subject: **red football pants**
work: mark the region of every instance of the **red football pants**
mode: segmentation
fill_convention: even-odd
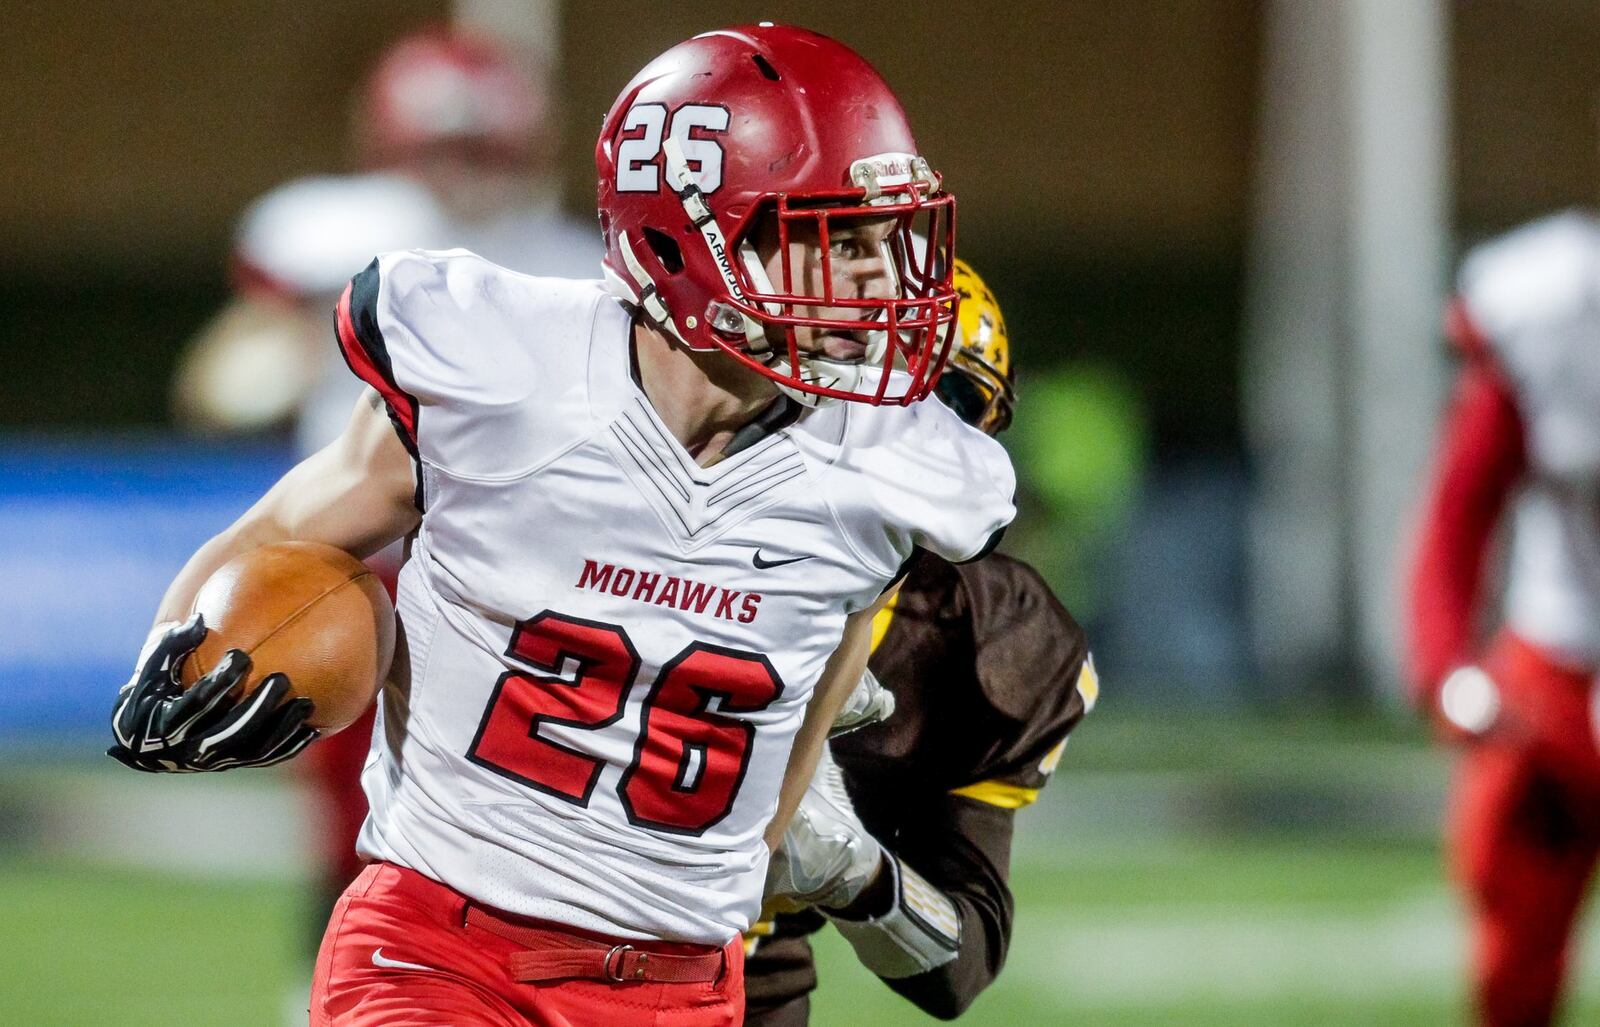
[[[734,1027],[742,1022],[744,1007],[742,939],[736,936],[723,948],[726,967],[716,982],[660,983],[578,979],[520,983],[510,974],[510,956],[529,947],[465,921],[470,904],[461,894],[418,873],[384,862],[366,868],[337,903],[318,956],[312,987],[310,1023],[315,1027],[420,1027],[424,1025],[459,1027],[534,1025],[541,1027]],[[527,920],[554,949],[581,943],[621,944],[622,940]],[[676,954],[706,953],[706,946],[634,941],[635,949]]]
[[[1454,873],[1466,893],[1473,924],[1474,998],[1480,1022],[1487,1025],[1543,1025],[1553,1018],[1568,959],[1570,937],[1600,850],[1600,765],[1589,710],[1593,673],[1558,666],[1536,649],[1509,633],[1500,635],[1482,664],[1501,690],[1504,727],[1467,749],[1459,760],[1453,785],[1448,834]]]

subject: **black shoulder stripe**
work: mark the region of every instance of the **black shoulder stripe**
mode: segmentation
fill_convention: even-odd
[[[423,473],[417,439],[419,404],[415,397],[400,387],[395,377],[392,360],[380,326],[377,309],[381,281],[378,259],[372,262],[352,279],[338,305],[336,316],[336,329],[342,355],[353,373],[377,391],[384,402],[391,421],[415,464],[416,487],[414,501],[419,511],[424,509]]]

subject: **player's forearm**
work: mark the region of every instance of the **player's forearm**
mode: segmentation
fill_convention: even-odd
[[[873,618],[898,590],[890,588],[873,606],[849,616],[839,645],[829,659],[815,688],[801,726],[796,735],[780,791],[778,807],[764,836],[770,850],[776,850],[816,770],[832,726],[866,669],[871,650],[871,630]]]
[[[364,398],[340,439],[296,465],[240,518],[198,550],[171,584],[159,607],[156,622],[185,619],[200,588],[210,575],[232,558],[259,547],[292,540],[322,542],[364,558],[408,533],[419,517],[412,501],[414,482],[411,459],[381,411]]]
[[[830,659],[816,688],[794,742],[780,791],[778,808],[764,835],[769,849],[776,850],[816,770],[832,724],[865,669],[870,649],[870,632],[862,640],[854,637],[864,633],[847,629],[844,640]]]
[[[959,923],[959,940],[954,956],[927,971],[903,976],[884,976],[884,983],[932,1016],[947,1019],[960,1015],[996,978],[1004,964],[1013,924],[1013,899],[1007,882],[1015,817],[1013,812],[966,799],[952,799],[944,815],[928,810],[927,829],[903,832],[895,857],[902,867],[913,867],[954,913]],[[899,900],[920,909],[924,922],[936,922],[941,901],[902,895]]]
[[[212,538],[193,554],[166,591],[157,611],[155,623],[185,620],[193,607],[195,598],[205,581],[218,569],[235,557],[258,547],[288,540],[279,525],[265,519],[252,519],[248,514],[223,532]]]
[[[1002,968],[1009,941],[1009,915],[1003,919],[965,895],[949,896],[961,915],[962,934],[958,953],[954,959],[935,969],[914,976],[884,980],[889,987],[930,1015],[942,1019],[953,1019],[963,1013],[996,978]]]

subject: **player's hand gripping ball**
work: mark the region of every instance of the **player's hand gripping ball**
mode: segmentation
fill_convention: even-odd
[[[286,543],[253,550],[222,566],[200,589],[191,618],[181,625],[160,625],[153,633],[112,715],[116,743],[107,753],[134,768],[149,771],[203,771],[268,765],[293,757],[320,734],[345,728],[369,707],[393,657],[395,612],[380,582],[363,564],[336,548],[309,543]]]

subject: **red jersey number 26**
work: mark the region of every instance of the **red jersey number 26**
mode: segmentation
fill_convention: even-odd
[[[755,727],[728,714],[760,712],[778,698],[784,687],[766,656],[695,641],[665,663],[646,695],[642,728],[635,743],[632,760],[616,785],[623,808],[631,823],[670,833],[700,835],[724,818],[731,809],[748,765]],[[601,760],[541,735],[542,724],[600,731],[618,722],[642,661],[622,627],[546,612],[516,624],[507,653],[531,668],[531,672],[509,671],[499,677],[467,757],[471,761],[505,777],[580,806],[588,805],[605,763]]]

